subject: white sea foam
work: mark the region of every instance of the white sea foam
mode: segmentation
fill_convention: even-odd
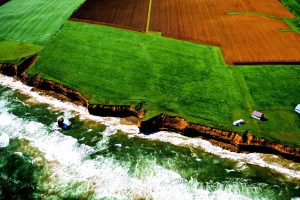
[[[141,135],[143,134],[129,136],[131,137],[136,136],[153,140],[157,140],[170,143],[179,146],[187,146],[196,148],[200,148],[207,152],[217,155],[223,158],[231,159],[239,161],[241,167],[246,163],[260,166],[270,168],[276,171],[291,177],[295,178],[300,179],[300,170],[294,170],[293,168],[299,169],[300,164],[291,162],[281,158],[282,161],[290,163],[290,167],[281,165],[277,162],[279,158],[278,156],[256,153],[237,153],[226,150],[211,144],[209,141],[204,140],[200,138],[189,138],[176,133],[166,132],[159,132],[151,135]],[[272,161],[272,159],[264,160],[270,157],[277,158],[276,160]]]
[[[0,133],[0,148],[7,147],[9,144],[9,137],[7,133]]]
[[[14,90],[17,90],[31,98],[30,100],[35,102],[48,104],[51,108],[74,112],[79,115],[82,119],[89,119],[113,128],[116,130],[120,130],[129,134],[139,133],[139,130],[137,126],[129,125],[124,125],[120,123],[120,118],[110,117],[102,117],[94,116],[90,115],[87,109],[87,108],[80,106],[75,105],[75,104],[68,102],[63,102],[52,97],[48,96],[41,95],[37,92],[35,92],[31,91],[32,87],[27,86],[22,83],[22,82],[14,80],[13,78],[6,76],[0,74],[0,85],[6,86]],[[73,113],[67,112],[66,113],[67,117],[71,117]]]
[[[248,154],[242,153],[234,153],[213,145],[209,142],[200,138],[189,138],[178,134],[167,132],[160,132],[148,136],[140,134],[137,126],[130,125],[122,125],[119,118],[109,117],[103,117],[93,116],[89,114],[87,109],[81,106],[78,106],[68,102],[62,102],[54,98],[47,96],[43,96],[37,93],[31,91],[32,88],[25,85],[19,81],[16,81],[12,78],[0,74],[0,84],[8,87],[14,90],[17,90],[26,95],[33,98],[30,100],[41,103],[45,103],[56,109],[75,112],[83,119],[89,119],[98,122],[107,126],[106,130],[103,132],[104,138],[98,146],[100,149],[104,148],[109,136],[116,133],[118,129],[129,134],[133,137],[139,137],[171,143],[180,146],[191,146],[196,148],[200,148],[208,152],[224,158],[232,159],[238,161],[241,168],[245,168],[244,163],[248,163],[270,168],[289,177],[300,179],[299,164],[291,162],[277,156],[257,153],[252,153]],[[0,115],[0,121],[3,123],[10,124],[14,122],[9,119],[1,119]],[[278,164],[280,160],[284,164]],[[1,107],[1,101],[0,103],[0,109]]]
[[[107,158],[100,156],[94,159],[89,159],[89,155],[94,152],[95,149],[86,145],[77,143],[77,140],[69,136],[64,135],[58,131],[53,131],[48,127],[38,122],[24,119],[11,114],[3,106],[0,111],[0,119],[6,119],[13,124],[4,123],[0,123],[0,130],[7,132],[10,138],[28,139],[30,145],[42,152],[52,168],[52,177],[58,181],[53,182],[49,188],[49,194],[54,193],[58,190],[57,187],[64,189],[70,187],[70,185],[76,185],[70,191],[77,193],[84,193],[84,190],[93,190],[96,199],[107,197],[112,197],[122,199],[133,199],[137,198],[154,199],[214,199],[218,198],[227,199],[249,199],[237,192],[235,193],[221,189],[213,192],[199,188],[198,182],[188,182],[177,173],[173,171],[165,169],[154,162],[149,169],[149,173],[144,178],[140,179],[130,176],[128,166],[124,166],[112,158]],[[114,132],[108,129],[106,134],[108,135]],[[4,105],[3,100],[0,100],[0,104]]]

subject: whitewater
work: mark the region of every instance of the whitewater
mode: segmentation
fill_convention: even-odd
[[[299,198],[300,165],[277,156],[257,153],[235,153],[219,148],[200,138],[189,138],[172,132],[160,132],[149,135],[140,134],[137,126],[120,124],[120,118],[91,116],[85,107],[75,105],[69,102],[62,102],[51,97],[41,95],[37,92],[32,92],[31,88],[9,77],[0,75],[0,140],[1,148],[10,147],[10,140],[17,141],[16,155],[28,160],[35,165],[43,167],[43,171],[37,179],[37,188],[42,197],[56,199],[73,197],[91,199],[231,199],[281,199],[280,192],[291,194],[290,198]],[[94,138],[87,140],[85,136],[76,137],[67,134],[56,126],[55,120],[39,121],[33,115],[48,117],[39,112],[50,113],[54,115],[64,114],[68,118],[78,118],[85,128],[75,128],[74,133],[85,135],[93,134],[98,140]],[[258,180],[254,172],[266,173],[266,177],[271,180]],[[188,161],[191,165],[190,173],[185,173],[190,169],[185,167],[179,167],[175,164],[183,165]],[[169,149],[173,156],[167,159],[168,155],[167,151],[162,154],[160,147]],[[211,172],[200,169],[207,169],[212,168],[216,174],[209,180]],[[104,129],[98,132],[93,123],[101,125]],[[23,95],[25,99],[20,99],[18,95]],[[19,110],[26,110],[25,114]],[[273,185],[278,182],[278,187]]]

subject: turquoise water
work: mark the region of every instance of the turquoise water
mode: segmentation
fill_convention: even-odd
[[[258,156],[257,158],[263,157],[264,165],[256,165],[237,159],[222,158],[223,154],[229,154],[222,150],[218,153],[206,151],[194,145],[182,145],[183,141],[188,144],[189,139],[180,138],[177,134],[163,133],[158,137],[154,136],[142,136],[138,134],[126,133],[126,129],[118,130],[119,125],[115,123],[113,118],[107,118],[107,123],[100,124],[84,118],[77,113],[46,104],[38,103],[33,99],[9,88],[0,85],[0,134],[6,133],[10,139],[10,144],[6,147],[0,148],[0,199],[293,199],[300,198],[299,164],[273,156],[267,156],[255,154],[248,155],[239,154],[244,157]],[[72,129],[68,131],[62,131],[56,125],[55,120],[60,114],[70,118],[73,123]],[[290,172],[294,172],[295,176],[286,175],[283,170],[268,167],[268,160],[275,160],[279,169],[286,169]],[[157,139],[161,137],[170,138],[177,142],[164,142]]]

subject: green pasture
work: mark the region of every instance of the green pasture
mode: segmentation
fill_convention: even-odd
[[[104,26],[67,21],[70,16],[85,0],[12,0],[0,7],[0,63],[8,62],[18,64],[25,58],[42,51],[41,45],[46,46],[37,62],[28,72],[32,74],[38,74],[43,78],[52,80],[79,91],[93,103],[112,104],[126,104],[135,105],[142,101],[146,101],[147,119],[162,113],[184,117],[189,121],[223,129],[237,131],[241,133],[250,129],[255,135],[279,141],[292,146],[300,146],[300,115],[294,112],[294,108],[300,101],[300,66],[278,66],[274,65],[262,66],[228,66],[223,63],[220,48],[192,43],[162,37],[159,33],[146,34]],[[282,0],[283,4],[293,11],[298,18],[290,19],[282,19],[290,26],[293,31],[300,33],[299,19],[300,4],[298,0]],[[251,113],[254,109],[266,113],[268,121],[262,122],[251,118]],[[232,121],[244,118],[247,124],[241,127],[232,127]],[[263,13],[250,13],[273,17]],[[230,14],[245,14],[239,12],[227,13]]]
[[[93,103],[114,104],[130,104],[134,105],[145,100],[147,104],[147,119],[163,112],[184,117],[192,121],[204,121],[208,124],[229,127],[232,120],[232,112],[242,106],[242,102],[239,91],[235,90],[235,83],[230,68],[224,66],[219,60],[218,48],[171,39],[134,32],[110,27],[73,22],[67,22],[56,38],[52,40],[42,54],[34,67],[29,70],[31,74],[39,74],[44,78],[53,80],[79,91]]]
[[[27,43],[11,41],[0,41],[0,63],[11,63],[16,64],[20,63],[23,59],[38,53],[39,52],[44,48],[41,46],[31,44]]]
[[[232,71],[235,75],[238,81],[243,83],[238,85],[242,91],[245,105],[248,105],[248,110],[257,110],[263,112],[268,120],[263,122],[261,121],[247,119],[248,122],[252,123],[255,134],[261,137],[269,138],[278,141],[291,145],[296,145],[300,146],[300,115],[294,111],[296,105],[300,103],[300,66],[276,65],[275,66],[268,65],[264,66],[248,66],[232,67]]]
[[[300,102],[300,84],[298,80],[300,76],[300,66],[252,66],[234,67],[225,65],[221,60],[218,48],[150,35],[104,26],[87,24],[76,22],[67,22],[62,29],[41,54],[40,58],[34,66],[28,70],[30,74],[38,74],[43,78],[52,80],[79,91],[93,103],[112,104],[129,104],[134,105],[141,101],[146,101],[147,119],[161,113],[181,116],[190,121],[228,130],[243,132],[249,129],[256,135],[282,142],[291,146],[300,144],[300,116],[294,112],[295,105]],[[251,113],[254,109],[264,112],[268,119],[266,123],[251,118]],[[244,118],[247,124],[241,127],[233,127],[231,121]]]
[[[0,39],[5,40],[10,40],[26,42],[43,45],[47,43],[52,36],[60,29],[63,24],[69,17],[85,0],[11,0],[0,7]]]

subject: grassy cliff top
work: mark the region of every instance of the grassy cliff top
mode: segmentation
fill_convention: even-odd
[[[129,104],[134,105],[141,101],[146,101],[147,119],[163,112],[169,115],[177,115],[185,118],[189,121],[224,129],[242,132],[250,129],[254,135],[275,140],[293,146],[300,146],[300,116],[294,112],[294,108],[300,101],[300,66],[248,66],[234,67],[225,65],[220,58],[219,49],[215,47],[197,44],[151,35],[109,27],[75,22],[67,22],[59,33],[49,44],[41,54],[39,60],[28,72],[32,74],[39,74],[43,78],[52,80],[79,91],[93,103],[110,104]],[[268,119],[267,123],[250,118],[253,110],[263,111]],[[232,127],[232,121],[244,118],[247,124],[241,127]]]
[[[0,63],[10,63],[17,64],[21,62],[22,60],[23,59],[31,56],[39,52],[44,48],[41,46],[35,45],[27,43],[12,41],[0,41],[0,50],[1,48],[0,55]]]

